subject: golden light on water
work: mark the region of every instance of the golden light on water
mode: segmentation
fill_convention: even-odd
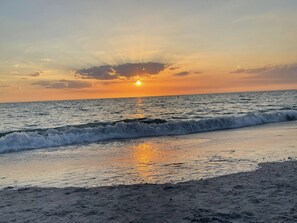
[[[133,161],[136,167],[136,170],[140,177],[145,181],[150,182],[151,178],[153,178],[153,175],[158,174],[158,168],[153,164],[158,163],[159,163],[162,157],[159,150],[152,145],[154,144],[146,143],[141,143],[133,148]]]

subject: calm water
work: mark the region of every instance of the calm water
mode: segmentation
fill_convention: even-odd
[[[267,123],[297,120],[297,91],[273,91],[269,92],[237,93],[181,96],[136,98],[122,99],[108,99],[42,102],[22,103],[0,104],[0,153],[31,149],[48,148],[70,145],[84,144],[98,142],[106,140],[113,140],[134,138],[185,134],[258,125]]]

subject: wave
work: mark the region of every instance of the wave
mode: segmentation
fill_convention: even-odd
[[[144,137],[159,136],[177,135],[204,132],[252,126],[263,124],[297,120],[297,111],[278,111],[280,112],[266,113],[257,113],[238,116],[233,116],[221,117],[197,120],[177,121],[168,121],[161,119],[142,119],[126,120],[110,123],[90,123],[81,125],[44,129],[38,129],[18,131],[4,133],[0,133],[0,153],[12,152],[21,150],[45,148],[97,142],[107,140],[124,139]]]

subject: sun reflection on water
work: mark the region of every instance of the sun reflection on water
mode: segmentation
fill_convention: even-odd
[[[145,116],[143,108],[144,104],[143,106],[143,99],[141,98],[136,98],[135,101],[135,113],[134,113],[132,118],[141,119],[141,118],[145,118]]]
[[[166,157],[164,153],[155,146],[153,144],[147,143],[142,143],[133,147],[133,151],[132,156],[135,167],[137,173],[144,181],[148,182],[155,178],[159,173],[160,172],[158,166],[162,160]]]

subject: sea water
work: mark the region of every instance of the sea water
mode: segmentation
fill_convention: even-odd
[[[236,172],[254,170],[259,162],[276,161],[297,156],[296,126],[297,114],[297,91],[284,91],[258,92],[156,97],[62,101],[36,102],[0,104],[0,187],[11,185],[16,186],[81,186],[85,187],[94,186],[142,183],[154,183],[177,182],[212,177]],[[281,128],[264,127],[270,123],[284,123]],[[254,126],[252,129],[242,128]]]
[[[198,95],[155,97],[109,99],[62,101],[16,103],[0,104],[0,153],[32,149],[48,148],[71,145],[91,143],[103,141],[157,136],[177,135],[245,127],[277,122],[297,120],[297,91],[273,91],[271,92],[258,92]]]

